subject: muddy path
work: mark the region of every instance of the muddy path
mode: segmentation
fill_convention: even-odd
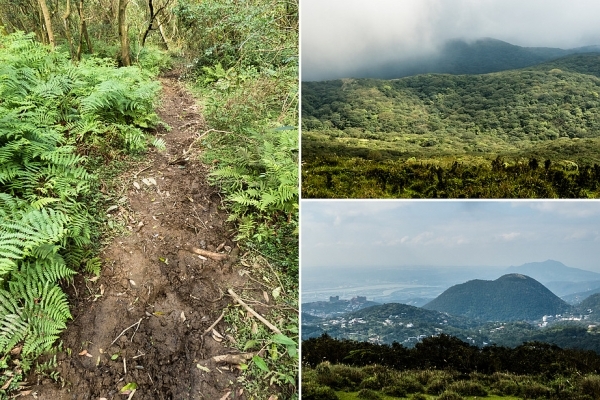
[[[218,191],[207,183],[208,167],[199,162],[197,157],[184,157],[198,133],[208,129],[192,97],[172,75],[161,77],[163,90],[159,116],[172,128],[168,131],[162,128],[158,133],[166,142],[166,152],[151,151],[146,160],[121,176],[123,191],[120,206],[111,212],[111,219],[124,222],[127,232],[111,241],[102,252],[103,267],[101,277],[93,282],[80,275],[68,290],[72,307],[73,320],[62,337],[64,351],[58,355],[58,368],[64,388],[45,378],[32,387],[28,398],[50,399],[128,399],[119,390],[128,383],[135,382],[138,387],[132,399],[244,399],[244,392],[235,384],[240,372],[233,366],[211,362],[210,357],[236,352],[227,346],[226,323],[222,320],[214,327],[225,339],[208,330],[232,301],[226,294],[227,288],[240,288],[247,283],[234,269],[238,250],[232,239],[234,233],[225,221],[227,217],[221,206],[222,199]],[[223,262],[200,256],[189,251],[190,246],[229,256]]]

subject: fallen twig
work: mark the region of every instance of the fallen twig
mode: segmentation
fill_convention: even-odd
[[[224,254],[213,252],[206,250],[200,249],[190,246],[185,246],[184,249],[188,251],[192,252],[196,254],[210,258],[214,260],[221,261],[225,260],[229,257],[225,254]]]
[[[193,140],[191,144],[189,145],[188,149],[185,153],[185,154],[189,153],[193,145],[200,139],[206,135],[211,132],[228,133],[233,133],[229,131],[216,130],[214,129],[210,129],[204,132]]]
[[[276,277],[278,282],[279,282],[281,289],[281,290],[284,294],[286,293],[285,290],[284,286],[279,277],[279,276],[271,265],[267,260],[265,257],[265,262],[269,267],[273,273]]]
[[[225,311],[224,310],[221,314],[211,326],[204,331],[203,336],[204,336],[210,332],[221,320],[224,316],[225,315]]]
[[[142,316],[137,322],[126,328],[112,341],[110,345],[114,344],[126,331],[135,326],[140,324],[143,318]]]
[[[215,356],[211,358],[214,362],[225,362],[231,364],[240,364],[252,358],[255,354],[253,353],[241,353],[239,354],[230,354]]]
[[[282,332],[254,310],[245,303],[232,289],[228,289],[228,293],[232,296],[235,301],[242,306],[249,312],[258,319],[275,333],[278,334],[282,334]]]
[[[133,175],[134,179],[137,178],[138,175],[142,172],[151,168],[153,166],[149,165],[151,166],[148,166],[142,169]]]

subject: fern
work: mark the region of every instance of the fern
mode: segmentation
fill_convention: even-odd
[[[239,149],[233,158],[225,157],[225,161],[209,174],[214,183],[219,183],[225,193],[232,212],[232,220],[238,220],[243,227],[240,233],[240,237],[248,237],[246,233],[261,226],[258,222],[261,218],[266,221],[274,214],[281,212],[289,214],[296,214],[299,194],[298,189],[298,170],[296,154],[298,147],[298,136],[296,130],[284,129],[263,133],[251,132],[249,139],[254,148]],[[260,217],[244,218],[256,213]]]
[[[90,195],[97,178],[87,170],[85,153],[91,148],[115,151],[140,151],[150,140],[143,130],[159,123],[154,109],[160,85],[137,67],[117,68],[110,61],[91,58],[74,65],[70,63],[68,54],[58,51],[49,52],[47,48],[33,40],[33,35],[16,34],[0,35],[0,359],[18,345],[23,345],[20,361],[21,368],[26,372],[37,356],[51,348],[71,316],[66,296],[58,283],[70,280],[78,270],[100,274],[101,262],[91,250],[94,220],[83,200]]]

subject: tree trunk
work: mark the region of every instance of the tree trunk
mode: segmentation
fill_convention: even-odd
[[[118,20],[119,34],[121,45],[121,66],[129,66],[131,65],[129,45],[128,32],[126,20],[126,9],[128,4],[128,0],[119,0],[118,16]]]
[[[47,38],[49,43],[52,50],[54,50],[55,46],[54,36],[52,28],[51,19],[47,5],[45,0],[38,0],[43,16],[46,29]]]
[[[69,44],[70,54],[72,60],[74,57],[74,49],[73,40],[69,26],[69,20],[71,11],[70,4],[70,0],[67,0],[66,4],[66,8],[65,12],[62,16],[65,31],[65,35]]]
[[[167,51],[169,50],[169,46],[167,38],[164,31],[163,25],[158,16],[156,18],[159,29],[160,34],[163,41],[164,46]]]
[[[84,0],[79,0],[77,6],[80,22],[80,38],[78,46],[77,55],[77,60],[80,60],[82,51],[84,37],[86,42],[88,53],[93,53],[92,45],[88,35],[87,26],[84,14]]]

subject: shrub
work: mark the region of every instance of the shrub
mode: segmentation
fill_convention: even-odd
[[[525,399],[549,398],[551,393],[550,389],[543,385],[536,382],[530,382],[521,386],[521,395]]]
[[[447,386],[448,386],[447,382],[441,379],[434,379],[427,385],[426,389],[426,393],[434,395],[438,395],[444,392],[445,391]]]
[[[436,399],[439,400],[463,400],[463,397],[457,393],[452,391],[447,391],[443,393]]]
[[[363,380],[360,385],[360,388],[367,389],[371,389],[376,390],[381,389],[381,386],[379,381],[376,376],[371,376],[364,379]]]
[[[337,400],[339,399],[334,390],[329,387],[317,384],[316,382],[305,382],[303,379],[302,386],[302,398],[308,400]]]
[[[479,383],[468,380],[458,381],[453,383],[449,385],[448,390],[453,391],[461,395],[466,396],[487,396],[487,392],[483,386]]]
[[[370,389],[362,389],[358,392],[357,396],[358,398],[368,400],[379,400],[383,398],[382,395],[375,391]]]
[[[354,388],[358,386],[362,382],[366,375],[361,368],[340,364],[336,365],[332,365],[331,368],[332,372],[339,376],[346,382],[350,388]]]
[[[585,394],[590,396],[594,398],[600,398],[600,377],[595,375],[588,375],[583,378],[580,383],[581,387],[581,391]]]
[[[424,388],[422,384],[412,375],[401,375],[396,381],[395,385],[408,393],[414,393],[423,392]]]
[[[393,385],[395,386],[387,386],[382,389],[383,393],[389,396],[396,397],[406,397],[407,395],[405,388],[399,386]]]
[[[504,395],[518,395],[520,391],[520,387],[515,381],[508,379],[501,379],[492,385],[492,388],[498,393]]]

